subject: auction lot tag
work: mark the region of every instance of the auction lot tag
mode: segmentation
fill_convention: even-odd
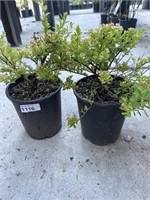
[[[33,112],[40,111],[41,110],[40,105],[41,104],[28,104],[26,105],[20,105],[21,112],[24,113]]]

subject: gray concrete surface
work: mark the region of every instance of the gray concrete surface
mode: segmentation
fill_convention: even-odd
[[[62,117],[63,125],[59,133],[51,139],[46,139],[38,141],[29,137],[25,131],[11,103],[5,96],[5,85],[0,84],[0,200],[91,200],[150,200],[150,119],[144,115],[141,117],[137,115],[126,120],[120,137],[116,143],[103,147],[94,145],[84,138],[81,133],[80,123],[76,129],[68,129],[66,120],[67,116],[73,113],[78,113],[77,110],[76,100],[71,90],[67,91],[62,91]],[[150,54],[150,11],[145,11],[139,10],[137,14],[138,20],[138,28],[146,26],[147,30],[139,45],[133,51],[134,55],[146,55]],[[99,26],[100,19],[99,14],[93,14],[92,13],[76,15],[76,12],[72,12],[68,19],[82,26],[85,36],[87,33],[88,29]],[[30,39],[33,31],[42,31],[40,22],[31,23],[35,18],[21,19],[23,26],[22,40],[24,44]],[[124,134],[128,134],[133,138],[130,143],[123,140]],[[74,77],[79,80],[79,75]],[[64,79],[65,74],[61,75]]]

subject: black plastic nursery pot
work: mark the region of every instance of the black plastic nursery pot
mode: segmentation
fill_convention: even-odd
[[[16,11],[19,18],[20,16],[20,10],[17,6],[17,10]]]
[[[30,17],[29,16],[29,10],[27,9],[23,10],[21,10],[22,16],[24,18]]]
[[[15,83],[10,83],[6,88],[6,96],[10,99],[13,104],[26,131],[32,138],[37,139],[49,138],[57,134],[60,129],[62,124],[61,117],[61,86],[54,92],[48,96],[47,97],[36,100],[27,100],[27,101],[15,99],[10,96],[11,87],[12,88],[21,81],[21,77],[20,79],[17,79]]]
[[[107,24],[107,16],[108,18],[107,14],[103,13],[101,15],[101,24]]]
[[[58,2],[56,1],[52,1],[53,5],[54,15],[59,15]]]
[[[107,22],[110,23],[111,23],[110,18],[111,16],[115,16],[116,15],[112,13],[108,13],[107,18]]]
[[[29,9],[28,12],[29,12],[29,16],[33,16],[33,12],[32,9]]]
[[[114,15],[110,16],[110,23],[112,23],[116,25],[118,22],[119,24],[119,18],[116,16],[112,16]]]
[[[95,13],[100,12],[99,7],[99,3],[93,3],[93,12]]]
[[[136,28],[137,20],[138,19],[135,18],[126,20],[122,19],[119,19],[119,23],[123,28],[124,30],[128,30],[130,28]]]
[[[74,89],[74,93],[77,99],[79,113],[81,125],[82,132],[84,137],[89,140],[93,143],[97,145],[107,145],[113,143],[118,139],[125,119],[120,108],[120,107],[119,103],[109,104],[105,104],[93,103],[92,105],[84,99],[78,95],[78,94]],[[85,106],[87,106],[88,110],[83,114],[83,109],[84,111]]]
[[[69,0],[65,0],[67,1],[64,1],[64,12],[67,12],[67,14],[71,14],[70,13]]]
[[[142,9],[145,9],[150,10],[150,1],[148,0],[143,0],[142,3]]]

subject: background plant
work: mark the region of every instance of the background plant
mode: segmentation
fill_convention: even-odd
[[[74,5],[80,5],[85,3],[89,3],[91,1],[89,0],[70,0],[70,3]]]
[[[16,2],[19,4],[19,5],[21,9],[25,9],[28,8],[29,4],[28,0],[20,0]],[[31,1],[30,2],[31,4]]]
[[[120,13],[119,15],[122,17],[126,17],[124,18],[128,20],[129,19],[133,19],[135,16],[136,12],[141,4],[143,2],[140,0],[135,0],[133,1],[126,1],[125,4],[125,13],[124,14]]]

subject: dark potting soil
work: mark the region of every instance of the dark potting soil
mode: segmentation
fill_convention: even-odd
[[[95,102],[96,103],[103,103],[110,104],[114,103],[119,102],[119,101],[115,94],[115,91],[119,88],[120,84],[120,83],[123,79],[119,77],[113,79],[108,87],[108,89],[104,88],[104,87],[97,78],[93,76],[90,76],[80,80],[77,85],[76,90],[76,91],[78,94],[80,96],[85,99],[88,99]]]
[[[50,95],[50,94],[54,92],[59,88],[60,84],[59,80],[58,83],[52,83],[51,81],[45,80],[40,80],[38,79],[34,76],[30,76],[26,79],[22,79],[24,80],[14,86],[9,92],[10,96],[14,98],[14,99],[23,100],[34,100],[43,98]]]

